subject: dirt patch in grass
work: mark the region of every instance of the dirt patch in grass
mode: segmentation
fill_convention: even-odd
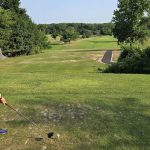
[[[112,61],[115,62],[117,61],[119,57],[121,52],[119,51],[113,51],[113,54]]]

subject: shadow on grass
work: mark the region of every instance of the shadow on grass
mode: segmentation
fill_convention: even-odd
[[[53,45],[51,46],[56,45],[65,45],[61,43],[52,43],[49,45]]]
[[[84,50],[77,50],[65,51],[68,52],[95,52],[99,51],[100,52],[108,50],[117,51],[121,49],[112,49],[108,48],[106,49],[98,49],[88,50],[82,49]]]
[[[102,137],[105,136],[107,137],[107,143],[103,145],[99,144],[100,148],[105,149],[114,149],[114,150],[118,148],[123,149],[123,147],[127,149],[137,148],[141,150],[143,149],[146,150],[150,147],[150,127],[149,129],[150,121],[150,117],[146,112],[150,109],[150,105],[144,105],[140,103],[138,99],[132,98],[125,98],[112,105],[104,105],[100,104],[99,107],[104,113],[102,118],[101,114],[97,115],[95,123],[99,123],[98,127],[97,125],[96,127],[98,132],[98,136]],[[100,120],[98,122],[98,115]],[[93,127],[91,129],[95,127],[93,125]]]
[[[82,53],[91,52],[97,52],[100,51],[98,52],[105,51],[105,49],[99,49],[91,50],[87,50],[83,49],[85,50],[73,50],[70,52],[84,52]],[[65,52],[69,52],[71,51],[67,51]]]
[[[38,100],[33,102],[27,102],[30,106],[29,111],[30,116],[33,112],[32,119],[35,119],[35,114],[39,115],[39,110],[34,108],[41,105],[44,109],[47,108],[51,113],[53,109],[55,113],[62,115],[56,123],[53,119],[57,119],[57,114],[54,118],[44,117],[41,116],[39,121],[44,124],[44,119],[47,119],[47,121],[54,125],[60,126],[64,134],[69,133],[68,137],[72,138],[68,141],[73,143],[73,149],[101,149],[105,150],[110,149],[114,150],[119,149],[131,149],[148,150],[150,146],[150,127],[149,129],[150,121],[150,117],[148,114],[149,108],[150,110],[150,105],[145,105],[141,103],[139,99],[133,98],[124,98],[115,100],[110,103],[106,101],[93,102],[89,101],[85,104],[80,105],[73,103],[69,103],[65,104],[60,102],[52,101],[51,102],[47,101]],[[12,121],[11,123],[18,127],[19,122]],[[64,148],[67,144],[69,143],[64,143]],[[21,122],[22,125],[25,122]],[[28,105],[24,103],[23,105]]]
[[[65,51],[70,53],[71,52],[93,52],[100,51],[100,49],[88,50],[82,49],[84,50],[75,50],[67,51]]]
[[[150,127],[149,129],[150,121],[150,117],[147,112],[149,111],[150,107],[150,105],[147,105],[141,104],[139,99],[133,98],[124,98],[118,100],[114,103],[113,104],[103,103],[97,103],[94,107],[92,102],[91,104],[92,108],[89,109],[83,106],[84,107],[77,111],[81,111],[85,114],[83,119],[79,118],[72,120],[67,120],[71,123],[63,124],[63,126],[66,131],[72,132],[76,135],[77,130],[76,130],[80,125],[80,129],[78,135],[80,140],[82,141],[78,147],[75,146],[75,150],[76,148],[81,149],[83,149],[83,144],[85,140],[86,143],[91,142],[91,149],[99,149],[97,148],[106,149],[122,149],[126,147],[128,149],[132,149],[137,148],[141,150],[143,149],[146,150],[150,147]],[[80,133],[84,132],[88,137],[89,138],[85,137],[84,141],[82,137],[80,137]],[[105,138],[105,144],[102,144],[102,142]],[[83,122],[82,126],[79,122]],[[90,144],[89,147],[90,149]]]
[[[88,41],[95,44],[102,43],[108,43],[106,44],[111,43],[117,43],[117,41],[109,40],[111,41]]]

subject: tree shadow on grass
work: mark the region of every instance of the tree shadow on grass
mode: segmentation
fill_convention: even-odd
[[[115,41],[112,40],[108,41],[90,41],[88,42],[96,44],[101,43],[108,43],[106,44],[111,43],[118,43]]]
[[[99,51],[100,52],[108,50],[116,51],[120,50],[118,49],[106,48],[108,49],[104,48],[106,49],[95,49],[91,50],[93,49],[89,50],[84,50],[86,49],[82,50],[77,50],[67,51],[65,51],[70,53],[71,52],[85,52],[83,53],[90,52],[95,52]]]
[[[96,106],[93,106],[93,103],[91,103],[92,109],[90,108],[83,107],[83,110],[86,112],[83,119],[80,118],[72,120],[73,121],[67,120],[71,123],[64,124],[64,126],[63,126],[65,130],[70,132],[71,135],[73,132],[76,136],[76,131],[77,132],[81,132],[81,136],[80,137],[80,133],[77,134],[79,137],[79,141],[77,142],[81,141],[81,142],[78,146],[74,143],[74,149],[83,149],[83,148],[85,144],[85,149],[87,146],[86,143],[91,143],[88,147],[90,149],[115,149],[113,150],[126,148],[127,149],[131,149],[148,150],[150,146],[150,127],[149,129],[150,121],[150,117],[147,112],[149,111],[150,107],[150,105],[145,105],[141,103],[140,103],[139,99],[133,98],[124,98],[116,101],[116,102],[109,105],[108,103],[97,103]],[[80,120],[84,124],[80,125]],[[80,126],[80,130],[75,130]],[[104,143],[102,142],[105,137],[105,141]],[[88,134],[88,137],[84,136]],[[82,138],[82,134],[84,132],[83,136]]]
[[[148,150],[150,146],[150,127],[149,129],[150,121],[150,117],[148,113],[150,109],[150,105],[142,104],[139,99],[135,98],[124,98],[112,101],[111,103],[103,101],[92,102],[92,101],[86,103],[79,106],[72,102],[65,104],[60,102],[50,101],[42,101],[40,96],[39,98],[40,100],[28,102],[28,104],[23,103],[23,105],[30,105],[30,109],[29,112],[34,112],[33,117],[35,120],[35,114],[39,113],[37,109],[35,109],[36,106],[41,105],[49,110],[54,110],[63,117],[57,122],[53,122],[53,117],[51,121],[51,119],[47,117],[47,121],[50,121],[54,126],[54,124],[61,128],[64,134],[69,133],[69,137],[71,138],[69,142],[73,143],[72,145],[72,149],[99,149],[106,150],[111,149],[109,150],[124,149],[131,149]],[[64,147],[68,144],[63,141]],[[40,122],[44,121],[41,116]],[[19,125],[16,121],[15,125]]]
[[[125,98],[120,101],[119,101],[111,107],[108,107],[106,108],[114,113],[114,118],[111,123],[109,121],[107,125],[109,127],[111,127],[107,130],[112,133],[111,136],[112,137],[109,137],[108,143],[105,145],[101,146],[102,149],[108,149],[108,147],[111,149],[116,149],[120,147],[120,149],[124,147],[125,147],[128,149],[136,148],[140,150],[148,150],[148,149],[150,146],[150,127],[149,129],[150,121],[150,116],[147,114],[146,113],[150,108],[150,106],[141,104],[138,99],[132,98]],[[106,135],[108,134],[106,133],[105,133]]]
[[[95,49],[91,50],[93,49],[89,50],[90,49],[86,50],[84,49],[82,50],[77,50],[67,51],[65,52],[70,52],[68,53],[73,52],[85,52],[83,53],[88,52],[93,52],[102,51],[99,49]]]

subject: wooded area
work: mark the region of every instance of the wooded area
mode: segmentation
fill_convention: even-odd
[[[38,25],[38,27],[39,29],[47,34],[51,34],[53,38],[57,38],[55,37],[60,36],[62,41],[67,42],[74,40],[80,37],[81,38],[88,38],[92,36],[110,35],[112,35],[113,27],[114,29],[114,24],[112,23],[93,24],[84,23],[61,23],[57,24],[42,24]]]
[[[41,50],[47,46],[48,46],[47,40],[45,34],[39,30],[38,31],[37,25],[33,23],[29,16],[26,14],[26,10],[19,7],[20,3],[20,0],[1,0],[0,3],[0,37],[1,35],[0,42],[0,48],[2,48],[3,54],[10,56],[13,56],[25,54],[32,54],[40,52]]]

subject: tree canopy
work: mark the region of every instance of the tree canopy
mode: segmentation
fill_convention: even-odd
[[[58,36],[63,37],[61,38],[62,40],[66,39],[66,33],[72,30],[74,34],[73,38],[71,38],[71,40],[75,40],[74,39],[79,37],[79,36],[83,38],[87,38],[93,36],[108,35],[112,35],[112,31],[114,26],[115,25],[111,23],[95,24],[79,23],[61,23],[57,24],[42,24],[38,25],[38,28],[42,31],[43,31],[47,34],[51,34],[53,38],[56,38]]]
[[[78,34],[73,27],[68,27],[62,34],[62,41],[67,42],[71,42],[69,41],[74,40],[78,38]]]
[[[1,0],[0,3],[0,36],[1,34],[0,42],[0,46],[2,49],[4,54],[8,54],[12,56],[25,54],[29,54],[38,53],[40,50],[48,45],[46,37],[44,33],[38,29],[37,25],[33,23],[29,16],[27,15],[25,10],[19,7],[20,1],[21,0]]]
[[[0,3],[0,7],[5,8],[3,9],[8,9],[13,11],[17,11],[16,12],[20,10],[19,5],[20,5],[20,1],[18,0],[1,0]]]
[[[113,21],[115,24],[115,26],[113,32],[114,36],[117,38],[119,43],[130,43],[130,45],[135,42],[138,41],[143,42],[144,40],[149,34],[148,26],[147,21],[150,16],[150,0],[119,0],[118,7],[118,9],[114,11],[114,14]]]

